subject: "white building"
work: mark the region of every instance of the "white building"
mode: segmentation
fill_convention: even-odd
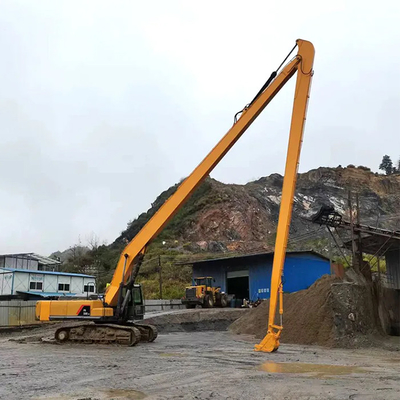
[[[0,268],[0,296],[20,296],[26,299],[42,297],[75,296],[84,296],[96,294],[96,281],[94,276],[89,275],[50,271],[44,271],[28,269],[6,268]]]

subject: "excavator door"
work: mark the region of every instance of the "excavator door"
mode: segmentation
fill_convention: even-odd
[[[136,283],[133,287],[128,300],[127,314],[127,320],[131,321],[140,320],[144,318],[145,308],[142,290],[142,286]]]

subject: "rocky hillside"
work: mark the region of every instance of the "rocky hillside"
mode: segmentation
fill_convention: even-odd
[[[177,243],[183,248],[193,252],[209,251],[213,252],[228,251],[238,251],[271,250],[274,242],[278,217],[283,177],[277,173],[244,185],[224,184],[212,179],[207,179],[157,239],[162,241]],[[310,222],[310,217],[318,211],[322,205],[331,205],[348,218],[347,198],[349,189],[353,192],[353,200],[355,208],[355,193],[359,193],[361,223],[396,229],[399,219],[393,218],[398,212],[400,192],[400,175],[383,175],[373,173],[366,167],[328,168],[322,167],[299,175],[294,203],[292,223],[290,233],[290,247],[295,248],[315,248],[321,251],[326,244],[324,230]],[[124,237],[130,240],[171,194],[177,189],[176,185],[161,194],[149,210],[130,223],[128,227],[116,241],[115,244],[121,243]]]
[[[147,298],[159,297],[159,262],[161,262],[164,288],[163,293],[165,298],[179,298],[183,293],[184,287],[190,282],[191,268],[180,265],[176,266],[176,262],[195,258],[212,258],[220,255],[273,250],[281,196],[283,177],[277,174],[272,175],[244,185],[224,184],[213,179],[207,179],[197,190],[161,233],[148,248],[138,279],[142,283]],[[331,240],[324,227],[320,227],[310,222],[310,217],[316,213],[322,205],[332,205],[348,219],[348,190],[359,194],[361,222],[369,225],[396,229],[399,221],[400,174],[395,174],[387,176],[373,173],[365,167],[350,167],[344,168],[319,168],[299,175],[295,197],[288,250],[315,250],[327,255],[332,251],[334,256],[340,256],[340,252],[331,249]],[[103,287],[110,281],[119,256],[127,240],[131,240],[151,217],[176,190],[177,184],[160,194],[148,211],[129,223],[125,231],[110,245],[94,246],[85,254],[70,258],[63,264],[66,269],[77,272],[97,271],[99,286]]]

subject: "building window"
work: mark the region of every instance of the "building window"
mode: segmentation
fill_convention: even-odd
[[[70,284],[63,283],[59,283],[58,286],[58,291],[70,291]]]
[[[90,293],[94,293],[95,289],[93,285],[84,285],[84,291],[85,293],[89,292]]]
[[[35,282],[30,282],[30,290],[42,290],[43,284],[42,282],[37,282],[37,281]]]
[[[43,287],[43,276],[39,274],[30,274],[29,282],[29,289],[32,290],[38,291],[42,291]]]

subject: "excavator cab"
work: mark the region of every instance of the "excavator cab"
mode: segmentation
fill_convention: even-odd
[[[202,278],[195,278],[194,280],[195,286],[205,286],[209,288],[212,287],[212,283],[216,280],[211,277],[204,277],[206,278],[200,277]]]
[[[140,284],[134,284],[130,293],[125,287],[123,290],[123,297],[125,301],[125,296],[128,296],[127,300],[127,305],[124,310],[125,314],[124,319],[130,321],[140,320],[144,318],[145,310],[142,288]]]

